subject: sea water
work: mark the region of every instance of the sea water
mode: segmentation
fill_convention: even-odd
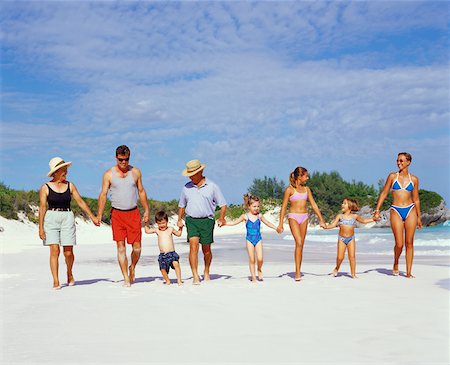
[[[414,241],[414,262],[444,265],[450,265],[450,225],[448,221],[443,224],[416,230]],[[357,258],[360,262],[367,261],[391,261],[393,256],[394,238],[391,228],[355,228]],[[319,263],[334,260],[336,256],[338,235],[338,228],[327,230],[310,228],[307,233],[303,253],[303,260]],[[294,239],[290,231],[286,230],[279,235],[270,229],[264,228],[262,232],[265,261],[289,262],[293,260],[293,254],[295,246]],[[241,235],[230,235],[232,236],[216,237],[212,252],[219,259],[229,262],[241,263],[248,259],[245,247],[245,236]],[[404,260],[405,248],[402,254],[402,260]]]

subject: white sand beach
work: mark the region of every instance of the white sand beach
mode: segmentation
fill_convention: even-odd
[[[184,286],[163,285],[157,262],[158,251],[155,237],[144,235],[142,256],[137,268],[135,285],[124,289],[116,257],[116,249],[108,226],[97,227],[78,221],[74,271],[76,286],[64,286],[58,291],[53,290],[48,261],[49,251],[39,241],[36,226],[0,218],[1,258],[0,280],[1,294],[1,364],[8,364],[104,364],[108,363],[201,364],[361,364],[449,364],[449,256],[416,256],[413,272],[417,278],[394,277],[390,273],[393,256],[364,253],[357,254],[357,280],[350,279],[347,258],[343,263],[341,273],[336,279],[328,274],[334,266],[334,256],[331,250],[320,254],[311,230],[311,241],[307,237],[302,267],[303,279],[300,283],[293,281],[293,242],[288,239],[289,228],[280,237],[266,229],[263,233],[268,242],[265,248],[264,281],[253,284],[248,279],[247,255],[244,246],[243,226],[218,229],[213,249],[212,281],[193,286],[187,255],[188,247],[184,239],[176,239],[176,249],[179,254]],[[59,275],[64,279],[65,263],[61,254]],[[404,256],[400,267],[404,271]],[[172,270],[169,277],[176,279]]]

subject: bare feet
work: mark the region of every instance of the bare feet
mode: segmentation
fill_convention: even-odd
[[[352,275],[352,279],[358,279],[358,277],[356,275]]]
[[[258,270],[258,279],[259,281],[263,281],[264,280],[262,271],[260,270]]]
[[[67,278],[67,282],[68,286],[73,286],[75,285],[75,281],[72,273],[68,273],[67,276],[68,280]]]
[[[130,283],[134,283],[135,279],[135,267],[134,267],[130,265],[129,268],[129,273]]]
[[[54,284],[53,289],[56,290],[60,290],[61,288],[62,287],[58,284]]]
[[[295,276],[295,281],[301,281],[301,273],[297,274]]]
[[[163,283],[163,284],[168,285],[172,284],[171,283],[171,281],[169,280],[165,280]]]
[[[129,281],[125,280],[123,286],[126,287],[131,287],[131,283]]]
[[[335,277],[339,276],[338,275],[338,270],[335,268],[332,272],[331,274]]]
[[[200,278],[198,276],[194,276],[193,281],[193,285],[200,285]]]
[[[256,277],[251,277],[250,280],[252,283],[256,283],[257,281]]]
[[[410,274],[406,276],[408,279],[412,279],[416,277],[411,274]]]
[[[204,275],[204,281],[210,281],[210,276],[209,272],[206,272],[205,270]]]
[[[182,281],[178,281],[178,286],[183,286],[184,282]]]
[[[393,267],[392,274],[395,276],[399,276],[398,264],[396,265],[395,263]]]

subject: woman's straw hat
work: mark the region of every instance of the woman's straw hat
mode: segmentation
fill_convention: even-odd
[[[51,159],[49,163],[50,170],[47,175],[49,177],[51,177],[55,172],[61,168],[67,166],[69,166],[73,163],[71,162],[66,162],[61,158],[59,157],[55,157]]]
[[[194,175],[205,168],[206,166],[206,164],[201,164],[199,160],[192,160],[186,163],[186,169],[183,170],[182,173],[183,176],[192,176]]]

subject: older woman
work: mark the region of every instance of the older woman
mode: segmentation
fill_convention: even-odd
[[[409,173],[408,168],[412,160],[412,156],[406,152],[399,152],[397,159],[398,172],[389,173],[384,187],[379,197],[374,215],[374,220],[379,220],[380,214],[379,210],[385,199],[391,189],[393,201],[390,210],[390,216],[391,228],[395,238],[394,255],[393,275],[399,276],[398,262],[404,246],[406,246],[406,277],[411,278],[415,277],[411,274],[414,251],[413,245],[416,226],[420,229],[422,225],[420,212],[419,187],[419,179],[415,176]]]
[[[71,197],[73,197],[82,210],[87,213],[95,225],[99,226],[99,221],[93,214],[78,192],[74,184],[66,180],[68,167],[73,162],[66,162],[59,157],[54,157],[49,161],[50,170],[47,175],[53,179],[41,187],[40,192],[39,225],[39,235],[42,240],[44,245],[50,247],[50,267],[53,278],[53,289],[61,289],[58,275],[60,246],[63,246],[64,254],[67,267],[67,286],[73,286],[75,282],[72,272],[74,260],[73,247],[76,243],[75,224],[74,215],[70,208]]]

